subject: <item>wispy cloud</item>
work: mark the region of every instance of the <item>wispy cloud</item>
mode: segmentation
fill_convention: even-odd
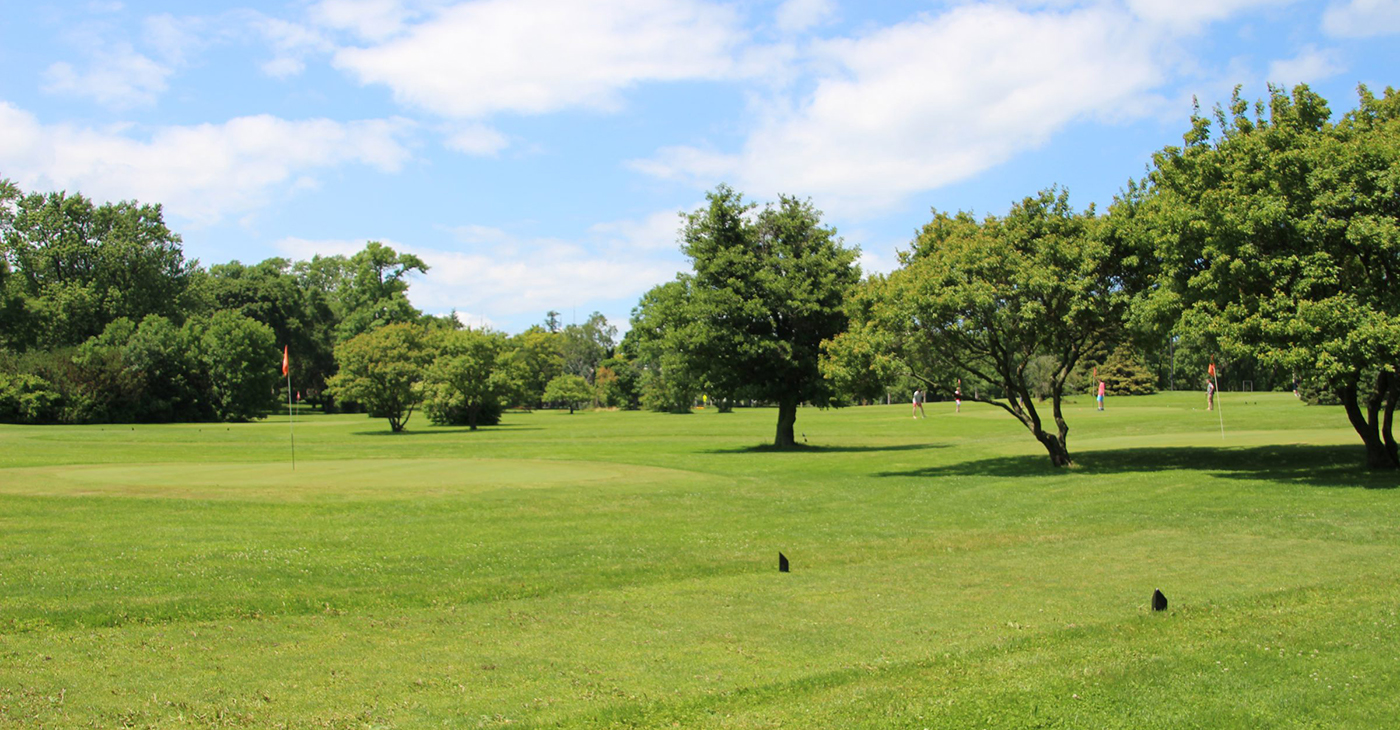
[[[1323,28],[1330,36],[1346,38],[1362,38],[1396,34],[1400,34],[1400,3],[1395,0],[1344,0],[1330,4],[1323,17]]]
[[[1302,49],[1298,55],[1292,58],[1279,60],[1272,62],[1266,75],[1268,82],[1289,87],[1301,83],[1314,83],[1335,75],[1345,70],[1338,53],[1330,49],[1320,49],[1311,44]]]
[[[966,5],[935,16],[922,16],[857,37],[820,42],[811,49],[814,67],[822,70],[811,94],[794,100],[773,99],[759,109],[756,125],[741,149],[733,153],[686,145],[662,149],[653,158],[633,162],[635,168],[658,176],[691,181],[704,188],[724,179],[763,199],[784,192],[815,197],[828,212],[861,216],[899,206],[909,195],[967,178],[1044,142],[1075,120],[1116,116],[1143,105],[1165,78],[1156,56],[1159,40],[1130,14],[1099,6],[1062,11],[1029,12],[1002,5]]]
[[[447,7],[406,28],[386,42],[338,50],[333,62],[363,83],[387,86],[401,103],[447,117],[478,118],[501,112],[540,114],[572,108],[615,109],[621,104],[621,91],[641,82],[732,77],[742,67],[735,55],[745,36],[736,12],[729,7],[692,0],[605,0],[587,3],[556,0],[482,0]]]
[[[44,90],[51,93],[86,98],[106,106],[122,109],[151,104],[167,89],[167,81],[173,72],[172,68],[136,51],[129,43],[104,44],[90,48],[81,67],[65,61],[53,63],[44,73]]]
[[[133,199],[163,203],[169,213],[195,224],[212,224],[230,215],[258,209],[280,192],[315,185],[314,172],[346,164],[358,164],[389,172],[397,170],[411,155],[403,140],[413,129],[412,123],[399,119],[340,122],[325,119],[287,120],[267,115],[234,118],[219,124],[159,127],[144,135],[128,127],[93,128],[68,124],[44,125],[32,114],[0,101],[0,169],[26,187],[34,189],[76,189],[101,200]]]

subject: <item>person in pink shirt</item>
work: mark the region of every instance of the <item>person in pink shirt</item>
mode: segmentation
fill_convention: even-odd
[[[1106,389],[1105,382],[1101,380],[1098,383],[1097,400],[1098,411],[1104,411],[1104,400]]]

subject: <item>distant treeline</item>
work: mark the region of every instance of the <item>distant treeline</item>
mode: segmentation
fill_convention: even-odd
[[[206,268],[184,257],[180,237],[165,226],[160,206],[129,202],[98,204],[76,193],[25,193],[10,181],[0,180],[0,423],[51,423],[235,421],[259,417],[285,403],[286,386],[280,370],[284,346],[290,352],[293,396],[330,410],[365,407],[364,403],[341,401],[328,385],[339,369],[336,351],[358,336],[398,323],[429,333],[459,332],[463,327],[455,316],[428,316],[409,304],[409,277],[429,268],[418,258],[372,241],[353,256],[317,256],[306,262],[272,258],[251,266],[235,261]],[[510,382],[488,410],[495,412],[506,405],[539,406],[549,381],[566,373],[585,378],[590,388],[602,377],[596,396],[608,405],[636,405],[634,379],[625,364],[611,361],[616,331],[597,313],[582,324],[563,326],[552,312],[545,323],[514,337],[490,333],[508,353]],[[467,419],[449,404],[435,403],[429,415],[448,422]],[[443,334],[424,339],[438,347]]]

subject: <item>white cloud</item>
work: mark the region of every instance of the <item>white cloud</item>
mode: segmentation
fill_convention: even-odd
[[[210,32],[210,23],[207,19],[194,17],[178,17],[168,14],[161,14],[146,18],[142,23],[144,40],[157,56],[169,64],[176,66],[184,64],[190,55],[208,45]],[[214,35],[223,35],[222,31]],[[216,22],[216,26],[224,25]]]
[[[1400,33],[1400,3],[1395,0],[1350,0],[1345,2],[1333,2],[1328,8],[1323,17],[1323,30],[1334,37],[1361,38]]]
[[[830,20],[835,14],[837,9],[834,0],[786,0],[775,10],[775,23],[780,31],[792,33],[801,32]]]
[[[429,266],[429,272],[411,282],[409,296],[414,305],[426,311],[441,313],[451,311],[480,313],[469,316],[491,320],[518,319],[520,315],[541,315],[548,310],[620,299],[631,305],[646,289],[674,277],[680,267],[673,261],[618,253],[601,255],[588,246],[560,239],[520,237],[496,228],[467,226],[452,230],[473,243],[460,250],[408,245],[385,239],[378,239],[397,251],[415,254]],[[349,255],[363,248],[364,241],[287,239],[276,244],[282,254],[298,258],[336,254]]]
[[[1289,59],[1277,60],[1270,64],[1266,79],[1271,83],[1289,87],[1301,83],[1313,83],[1331,77],[1345,70],[1336,51],[1329,49],[1319,49],[1312,45],[1307,45],[1296,57]]]
[[[471,155],[480,156],[493,156],[510,145],[509,139],[498,130],[482,124],[469,124],[456,129],[448,134],[445,143],[448,148]]]
[[[679,210],[664,210],[652,214],[640,220],[623,220],[596,224],[589,229],[589,234],[609,248],[624,251],[677,251],[679,247],[679,235],[684,223]]]
[[[323,25],[340,30],[349,31],[364,39],[374,41],[384,40],[401,32],[409,20],[418,16],[420,11],[399,0],[323,0],[312,7],[310,14],[314,20]]]
[[[498,329],[497,323],[488,316],[460,311],[455,311],[456,318],[464,327],[472,329]]]
[[[410,155],[400,138],[411,132],[412,124],[400,119],[339,122],[323,119],[291,121],[266,115],[239,117],[220,124],[163,127],[139,138],[131,129],[120,127],[96,129],[65,124],[44,126],[32,114],[0,101],[0,169],[28,189],[71,189],[101,200],[135,199],[162,203],[170,214],[197,224],[213,224],[227,215],[256,209],[281,192],[315,185],[314,171],[346,164],[363,164],[385,172],[396,171]]]
[[[1030,13],[1003,6],[961,6],[938,16],[925,16],[856,38],[815,44],[818,65],[829,68],[810,96],[791,104],[776,103],[761,112],[759,122],[739,153],[725,153],[691,147],[668,148],[634,166],[653,175],[691,181],[704,188],[724,179],[761,200],[783,193],[814,197],[828,213],[861,215],[895,206],[910,194],[964,179],[1047,141],[1052,134],[1080,118],[1109,118],[1141,112],[1164,74],[1155,57],[1161,41],[1126,13],[1099,6],[1063,12]]]
[[[1296,0],[1127,0],[1127,6],[1139,17],[1155,25],[1179,28],[1187,28],[1210,22],[1222,20],[1240,13],[1265,7],[1291,4]]]
[[[126,108],[153,103],[161,92],[165,91],[172,69],[136,51],[129,43],[118,43],[92,49],[86,67],[82,70],[67,62],[54,63],[44,72],[45,92],[88,98],[106,106],[118,108]]]
[[[602,0],[583,4],[572,0],[479,0],[446,8],[389,41],[364,48],[344,48],[335,54],[334,63],[366,84],[386,84],[400,102],[450,117],[475,118],[503,111],[543,113],[574,107],[611,110],[620,104],[620,92],[640,82],[723,78],[739,73],[745,65],[732,57],[743,36],[735,10],[694,0]]]
[[[299,74],[304,70],[306,57],[313,54],[328,54],[334,50],[334,44],[315,28],[250,12],[245,21],[268,45],[273,53],[273,58],[261,64],[262,71],[273,78],[284,79]]]

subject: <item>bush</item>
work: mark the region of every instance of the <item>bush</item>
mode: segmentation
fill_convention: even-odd
[[[44,379],[32,374],[8,374],[0,373],[0,422],[29,424],[52,423],[59,420],[63,398],[60,392]]]

